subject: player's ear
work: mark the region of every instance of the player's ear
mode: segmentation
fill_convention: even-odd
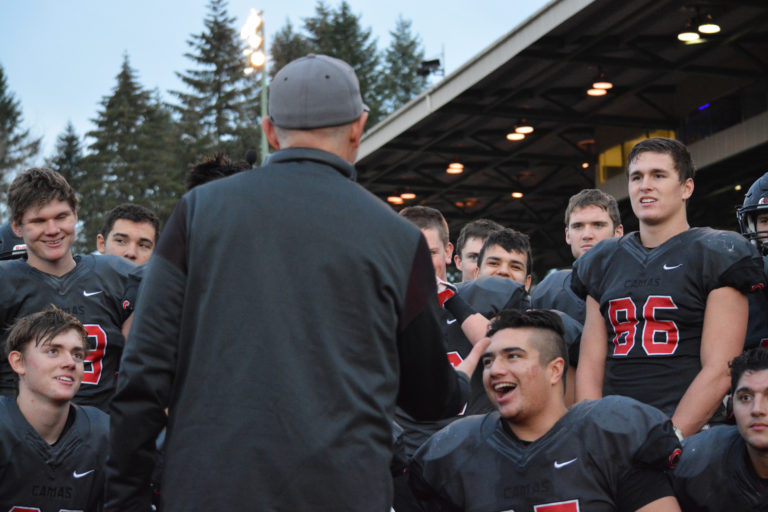
[[[683,184],[683,188],[682,197],[684,201],[691,197],[694,189],[694,182],[692,178],[687,178]]]
[[[475,267],[474,272],[474,279],[477,279],[479,276],[479,263],[478,266]]]
[[[453,248],[454,250],[452,243],[449,242],[446,246],[445,249],[446,256],[445,261],[446,265],[450,265],[452,257],[453,253]]]
[[[532,282],[532,275],[530,274],[528,274],[525,281],[524,286],[526,292],[530,291],[530,287]]]
[[[454,255],[454,263],[458,270],[463,270],[461,267],[461,259],[459,254],[457,253],[458,254]]]
[[[550,381],[553,386],[558,383],[565,378],[565,362],[562,357],[557,357],[549,362],[547,366],[550,372]]]
[[[22,238],[22,233],[21,226],[17,223],[15,221],[11,221],[11,226],[12,230],[17,237]]]
[[[97,249],[99,253],[104,254],[105,252],[105,240],[103,235],[101,234],[97,234]]]
[[[11,351],[8,356],[8,360],[11,367],[14,372],[19,375],[23,375],[25,372],[24,367],[24,363],[21,351]]]
[[[570,246],[571,245],[571,241],[568,227],[566,227],[565,230],[565,238],[566,244]]]
[[[623,226],[624,225],[620,224],[615,228],[614,232],[614,236],[619,237],[623,236],[624,233]]]

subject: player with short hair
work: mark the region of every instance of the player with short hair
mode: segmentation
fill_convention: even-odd
[[[523,284],[527,292],[530,287],[532,276],[532,254],[529,236],[511,228],[504,229],[490,233],[479,253],[478,266],[475,272],[475,277],[486,276],[490,275],[508,278]]]
[[[22,237],[27,246],[27,261],[20,259],[0,262],[0,329],[4,329],[19,317],[46,309],[52,305],[72,314],[82,322],[89,334],[91,349],[85,359],[85,372],[82,384],[74,402],[83,405],[94,405],[105,411],[114,389],[114,383],[124,343],[121,327],[128,314],[122,307],[121,301],[129,271],[135,266],[125,259],[114,256],[79,255],[73,256],[71,249],[76,234],[77,212],[77,199],[73,190],[60,174],[48,168],[31,168],[18,175],[9,188],[8,201],[12,217],[11,224],[16,235]],[[5,361],[0,361],[0,394],[11,395],[15,392],[15,374]]]
[[[159,219],[154,212],[138,204],[124,203],[112,209],[106,214],[104,224],[100,232],[97,236],[97,251],[102,254],[111,254],[125,258],[138,265],[142,265],[149,260],[154,249],[159,233]]]
[[[659,408],[670,416],[680,435],[689,436],[699,431],[716,413],[728,388],[728,362],[742,351],[747,323],[747,293],[766,284],[761,262],[755,249],[735,233],[703,228],[690,228],[687,221],[686,202],[693,192],[693,163],[686,147],[674,139],[653,138],[639,142],[629,154],[627,171],[629,195],[633,211],[639,220],[639,231],[602,242],[575,261],[572,285],[575,292],[586,299],[587,312],[576,376],[576,399],[596,398],[610,394],[630,396]]]
[[[8,361],[13,371],[19,376],[17,397],[0,396],[0,508],[12,511],[43,511],[76,510],[94,512],[99,509],[103,501],[104,469],[108,443],[108,416],[95,408],[70,403],[80,385],[88,346],[88,332],[75,317],[56,308],[19,318],[10,329],[5,347]]]
[[[463,510],[526,510],[567,512],[632,510],[651,511],[679,511],[664,470],[680,456],[680,447],[669,420],[660,411],[626,397],[608,397],[602,400],[580,403],[567,410],[564,400],[564,377],[568,359],[560,317],[555,312],[540,310],[527,312],[503,311],[493,320],[489,331],[490,343],[481,361],[486,391],[498,411],[456,421],[430,438],[416,453],[409,472],[414,493],[423,500],[426,510],[456,511]]]
[[[442,214],[436,209],[425,206],[412,206],[401,209],[399,215],[405,218],[420,229],[426,240],[428,245],[437,277],[443,281],[447,281],[447,267],[451,262],[453,251],[453,246],[450,242],[448,225]]]
[[[736,426],[718,426],[701,432],[684,440],[683,444],[685,454],[674,473],[674,488],[683,510],[694,510],[704,512],[717,512],[727,510],[765,510],[768,503],[768,489],[765,484],[768,479],[768,350],[756,348],[742,353],[731,362],[731,380],[732,408]]]
[[[623,229],[616,200],[612,196],[597,189],[584,189],[570,198],[565,213],[565,239],[570,248],[575,261],[577,259],[602,240],[623,235]],[[532,306],[536,308],[555,309],[566,313],[573,318],[583,324],[586,316],[585,301],[574,293],[571,287],[572,269],[551,272],[544,280],[534,287],[531,296]]]
[[[185,190],[188,191],[200,185],[241,172],[246,171],[251,169],[251,165],[245,161],[232,161],[223,153],[219,152],[210,157],[204,157],[202,161],[190,167],[185,177]]]
[[[480,250],[488,236],[492,232],[503,229],[503,226],[489,219],[478,219],[465,224],[461,230],[456,245],[456,253],[454,256],[454,262],[457,269],[461,271],[462,275],[462,282],[470,281],[474,279]]]

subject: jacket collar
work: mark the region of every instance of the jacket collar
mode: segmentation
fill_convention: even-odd
[[[354,166],[337,155],[319,149],[302,147],[288,148],[280,150],[269,156],[263,165],[301,161],[310,161],[331,166],[352,181],[356,181],[356,170]]]

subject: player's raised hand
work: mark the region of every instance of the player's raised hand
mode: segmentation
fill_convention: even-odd
[[[477,365],[490,344],[490,338],[486,337],[481,339],[476,343],[475,343],[471,352],[467,356],[459,365],[455,367],[456,370],[465,374],[471,379]]]

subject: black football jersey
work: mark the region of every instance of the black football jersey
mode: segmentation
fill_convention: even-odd
[[[17,318],[55,306],[78,318],[89,333],[90,349],[85,361],[85,371],[80,389],[73,401],[82,405],[92,405],[106,411],[115,385],[115,379],[124,343],[121,327],[129,312],[123,309],[122,304],[127,275],[134,265],[124,258],[108,255],[77,255],[75,268],[65,275],[58,277],[35,269],[22,260],[0,261],[0,342],[5,343],[8,328]],[[15,396],[16,377],[5,358],[0,358],[0,391],[6,396]]]
[[[19,410],[14,398],[0,397],[0,511],[32,512],[91,511],[99,510],[103,499],[105,461],[108,453],[108,415],[92,407],[70,406],[70,414],[74,414],[74,420],[55,445],[50,445],[38,435]]]
[[[584,324],[586,313],[586,309],[585,300],[576,295],[571,286],[572,274],[572,270],[560,270],[550,274],[534,288],[531,294],[531,304],[534,309],[554,309],[565,313],[580,323]]]
[[[427,509],[458,510],[477,512],[505,511],[526,512],[542,512],[615,511],[628,497],[620,495],[623,479],[634,471],[650,470],[662,484],[656,488],[638,490],[646,504],[672,493],[663,472],[680,455],[680,446],[669,420],[657,409],[625,397],[608,397],[595,401],[585,401],[575,405],[543,436],[530,444],[518,440],[497,413],[469,417],[453,423],[429,439],[415,454],[409,471],[414,492],[427,503],[440,503],[439,508],[427,505]]]
[[[768,511],[768,482],[760,479],[755,472],[747,452],[745,443],[736,426],[718,426],[686,438],[683,442],[684,454],[673,474],[674,489],[683,511],[707,512],[734,511]]]
[[[654,249],[643,248],[637,231],[619,238],[604,240],[575,262],[572,283],[573,290],[581,297],[591,296],[598,302],[606,324],[609,348],[604,383],[604,394],[618,394],[632,397],[661,409],[670,415],[700,369],[700,347],[704,314],[708,295],[713,289],[730,286],[746,294],[765,286],[762,262],[755,248],[736,233],[705,228],[693,228],[678,234]]]

